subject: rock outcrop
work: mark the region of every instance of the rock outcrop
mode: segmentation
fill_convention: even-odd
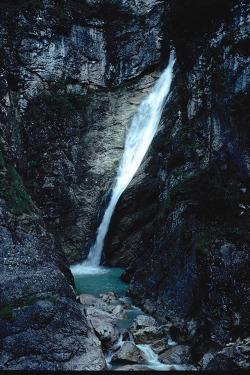
[[[61,1],[33,0],[10,2],[3,0],[0,6],[0,166],[0,210],[1,294],[0,318],[1,322],[1,370],[105,370],[106,366],[100,342],[95,333],[98,329],[94,330],[76,301],[73,278],[69,270],[68,260],[75,262],[82,259],[87,253],[96,229],[96,216],[103,194],[108,190],[121,155],[126,128],[136,108],[159,74],[156,70],[164,53],[161,38],[164,6],[156,1],[139,2],[129,1],[115,2],[111,0]],[[99,317],[92,314],[93,321]]]
[[[137,174],[123,195],[114,213],[107,238],[107,259],[109,264],[127,267],[123,277],[131,283],[130,294],[143,309],[173,322],[180,328],[173,336],[184,343],[190,342],[198,360],[211,349],[220,351],[230,339],[249,336],[249,291],[246,280],[249,261],[249,231],[247,223],[249,219],[249,51],[248,15],[250,6],[244,2],[204,2],[188,1],[185,6],[171,0],[167,11],[169,18],[168,30],[176,49],[177,60],[171,93],[165,107],[159,130],[146,157]],[[126,259],[135,259],[133,264]]]
[[[24,213],[20,216],[15,216],[6,210],[6,204],[1,199],[0,220],[0,245],[1,269],[0,292],[1,297],[0,314],[0,337],[1,341],[0,362],[0,370],[7,370],[103,370],[107,368],[99,340],[89,325],[76,300],[72,277],[67,267],[66,259],[56,246],[53,238],[46,228],[37,209],[32,213]]]

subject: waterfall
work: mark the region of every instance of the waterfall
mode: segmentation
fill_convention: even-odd
[[[87,259],[81,264],[70,267],[73,273],[84,273],[84,269],[95,272],[100,263],[104,242],[115,207],[121,195],[132,179],[140,165],[143,159],[157,130],[165,100],[169,92],[172,79],[172,72],[175,60],[173,51],[171,53],[168,66],[157,81],[152,90],[146,98],[140,105],[137,112],[133,118],[126,137],[124,151],[117,173],[113,189],[111,194],[111,198],[107,207],[100,225],[97,230],[95,243],[91,247]]]

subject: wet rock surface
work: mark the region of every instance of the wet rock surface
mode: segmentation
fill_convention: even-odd
[[[152,369],[145,366],[135,365],[128,365],[120,367],[119,367],[114,370],[115,371],[155,371],[153,370]]]
[[[148,315],[142,315],[140,309],[133,308],[138,313],[129,329],[121,328],[123,320],[127,322],[128,316],[131,311],[131,305],[124,309],[125,314],[117,316],[115,309],[122,306],[118,303],[122,301],[112,292],[109,293],[101,294],[99,298],[87,294],[83,294],[78,297],[82,307],[85,311],[87,319],[90,323],[97,337],[100,339],[103,352],[106,358],[108,369],[115,370],[129,371],[158,370],[162,366],[167,365],[162,370],[166,369],[170,371],[170,365],[178,365],[178,369],[189,370],[196,370],[195,366],[191,365],[192,359],[189,345],[181,345],[172,342],[169,329],[173,330],[173,325],[161,325],[152,317]],[[97,308],[101,304],[105,305],[102,311]],[[136,337],[139,333],[140,340]],[[175,346],[169,349],[169,345]],[[92,306],[87,307],[88,304]]]
[[[182,363],[189,364],[191,361],[191,354],[190,349],[188,346],[180,345],[181,346],[174,347],[166,351],[159,356],[159,359],[162,363],[167,364],[178,364]]]
[[[132,362],[137,363],[141,363],[146,362],[146,358],[145,354],[132,343],[130,342],[125,342],[122,346],[113,356],[111,361],[115,363],[116,362],[120,362],[130,363]]]

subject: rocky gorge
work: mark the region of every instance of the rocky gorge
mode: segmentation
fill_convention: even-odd
[[[128,294],[135,305],[162,322],[159,326],[154,322],[138,329],[136,320],[133,334],[135,342],[140,329],[158,332],[157,340],[150,339],[151,348],[163,346],[164,355],[170,356],[173,366],[177,358],[188,355],[188,364],[199,370],[237,370],[249,368],[249,112],[249,6],[245,0],[216,1],[212,0],[159,1],[155,0],[2,0],[0,6],[0,200],[0,231],[1,277],[0,284],[1,370],[108,370],[103,351],[114,347],[119,340],[114,329],[116,318],[109,301],[78,297],[69,265],[86,258],[104,209],[123,150],[126,130],[138,106],[145,97],[167,64],[171,46],[176,50],[176,60],[171,90],[165,105],[158,131],[138,171],[118,202],[105,243],[105,265],[126,268],[122,278],[130,284]],[[103,336],[98,320],[108,324],[111,335]],[[168,348],[167,333],[179,344],[174,350]],[[123,347],[116,349],[115,358],[124,358]],[[133,354],[137,359],[133,363],[144,361],[141,351]],[[123,339],[127,346],[135,345],[129,340]]]

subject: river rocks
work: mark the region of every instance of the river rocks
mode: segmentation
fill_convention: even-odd
[[[191,363],[191,354],[190,347],[188,346],[182,345],[178,345],[168,350],[160,355],[159,358],[160,361],[165,364],[187,364]]]
[[[207,353],[202,359],[199,364],[202,370],[214,370],[218,371],[222,370],[226,371],[235,370],[249,370],[250,368],[249,360],[250,356],[250,336],[248,338],[234,342],[229,343],[227,346],[220,351],[216,353]]]
[[[104,302],[97,298],[92,295],[88,294],[81,294],[79,297],[80,303],[85,306],[83,307],[92,306],[96,308],[96,309],[105,311],[110,313],[111,311],[107,303]]]
[[[95,332],[100,340],[104,349],[111,348],[118,342],[118,337],[115,329],[112,324],[109,323],[104,320],[97,317],[92,316],[88,316],[89,319],[95,331]]]
[[[122,338],[122,341],[129,341],[130,339],[129,331],[128,330],[124,328],[125,329],[122,329],[120,333]]]
[[[151,349],[157,354],[160,354],[164,352],[168,349],[168,339],[164,338],[160,340],[152,341],[154,342],[150,344]]]
[[[88,294],[81,294],[80,297],[80,302],[83,306],[86,315],[88,320],[94,329],[95,332],[101,342],[103,349],[109,349],[113,347],[118,341],[118,336],[114,327],[117,321],[116,315],[112,313],[112,309],[108,305],[108,304],[100,299]]]
[[[117,305],[113,311],[113,314],[119,319],[124,319],[126,316],[127,315],[123,307],[121,306],[123,305]]]
[[[118,299],[115,293],[113,292],[107,292],[109,293],[101,294],[100,295],[100,299],[101,299],[105,302],[109,304],[112,301],[118,301]]]
[[[113,356],[111,361],[114,363],[117,362],[129,362],[142,363],[146,361],[146,358],[143,352],[132,343],[130,342],[125,342],[122,346]]]
[[[133,333],[136,344],[150,344],[152,341],[164,339],[166,336],[165,330],[160,327],[156,327],[152,326],[154,327],[147,327],[140,329],[137,331]]]
[[[138,365],[127,365],[125,366],[119,367],[113,370],[116,371],[156,371],[152,369],[147,367],[148,366]]]
[[[113,325],[115,325],[117,321],[117,318],[111,313],[101,310],[97,309],[94,307],[88,307],[85,309],[86,315],[90,318],[97,318],[105,322],[106,323]]]
[[[134,321],[133,325],[130,328],[131,331],[134,332],[142,328],[147,327],[158,326],[158,324],[154,318],[146,315],[138,315]]]

